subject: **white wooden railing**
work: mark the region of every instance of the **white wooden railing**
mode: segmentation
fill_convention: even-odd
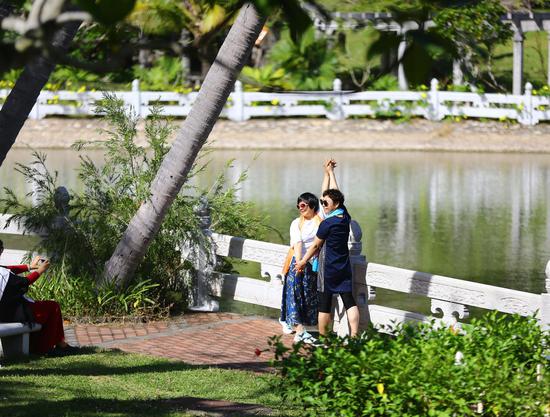
[[[324,117],[334,120],[341,120],[353,116],[373,116],[380,115],[407,116],[417,116],[437,121],[447,117],[485,118],[516,121],[524,125],[535,125],[541,121],[550,120],[550,97],[546,95],[534,95],[532,85],[527,82],[524,95],[500,94],[487,94],[468,92],[439,91],[437,79],[432,80],[430,89],[426,91],[371,91],[355,92],[341,91],[341,80],[335,79],[332,91],[271,93],[261,92],[245,92],[241,82],[237,81],[221,116],[234,121],[244,121],[258,117],[280,117],[313,116]],[[90,91],[81,92],[65,91],[42,91],[29,117],[35,119],[58,115],[69,116],[94,116],[95,103],[103,98],[103,93]],[[112,92],[127,104],[132,106],[140,117],[147,117],[154,103],[163,104],[165,116],[184,117],[188,115],[198,93],[154,92],[140,90],[139,81],[135,80],[132,84],[132,91]],[[7,96],[10,90],[0,90],[0,104]]]
[[[498,311],[525,316],[536,315],[543,326],[550,327],[550,294],[535,294],[415,271],[369,262],[360,253],[360,243],[354,239],[361,234],[357,224],[350,243],[354,285],[354,291],[361,314],[361,325],[365,326],[370,322],[379,327],[390,326],[407,321],[425,322],[434,319],[446,325],[460,325],[458,319],[468,318],[468,306]],[[254,262],[260,262],[262,274],[270,279],[268,283],[248,278],[224,274],[212,286],[212,294],[216,296],[229,296],[237,300],[275,308],[279,308],[281,300],[282,282],[279,274],[287,252],[287,246],[223,235],[214,234],[213,238],[217,248],[216,253],[220,256],[228,256]],[[412,295],[428,297],[431,301],[431,310],[437,317],[426,316],[422,314],[388,307],[376,304],[376,288],[390,290]],[[339,301],[335,311],[335,328],[342,334],[347,333],[347,324],[342,306]],[[550,261],[546,269],[546,289],[550,293]]]
[[[357,223],[353,221],[349,243],[353,272],[354,292],[361,314],[361,325],[365,326],[370,322],[382,330],[407,321],[423,322],[433,320],[446,325],[460,326],[460,320],[469,317],[468,306],[524,316],[536,315],[544,328],[550,328],[550,261],[546,268],[546,294],[536,294],[446,277],[369,262],[361,253],[361,229]],[[280,273],[289,246],[212,233],[212,238],[217,256],[236,258],[261,264],[261,273],[268,281],[228,274],[216,273],[205,283],[211,296],[223,297],[276,309],[280,308],[283,284]],[[376,304],[376,288],[430,298],[431,310],[435,317]],[[335,309],[335,330],[340,334],[347,334],[348,328],[342,304],[338,298]],[[0,264],[19,263],[27,252],[7,248],[0,259]],[[15,224],[3,229],[8,216],[0,216],[0,234],[20,234],[24,231]]]

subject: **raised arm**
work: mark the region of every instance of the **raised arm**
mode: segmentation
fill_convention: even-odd
[[[324,176],[322,186],[321,195],[328,189],[339,189],[334,172],[334,168],[336,167],[336,162],[333,158],[325,161],[324,166]]]
[[[336,161],[332,160],[331,160],[330,166],[328,168],[329,172],[330,184],[330,188],[333,189],[339,190],[339,187],[335,176],[334,169],[336,166]]]
[[[323,183],[322,181],[321,197],[323,193],[323,192],[330,188],[330,181],[329,166],[331,166],[331,160],[326,160],[323,165],[324,172]]]

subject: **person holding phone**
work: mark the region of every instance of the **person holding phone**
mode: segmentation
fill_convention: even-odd
[[[63,325],[63,321],[59,304],[55,301],[49,300],[42,301],[34,300],[24,294],[19,301],[23,311],[30,312],[30,317],[24,319],[42,325],[41,331],[30,333],[30,353],[59,355],[73,353],[76,349],[65,341]],[[2,300],[6,282],[7,282],[9,273],[17,275],[29,272],[24,278],[28,281],[23,283],[27,287],[36,282],[40,276],[48,270],[50,266],[49,260],[38,256],[36,256],[29,265],[16,265],[0,267],[0,277],[4,286],[0,288],[0,300]],[[20,317],[13,317],[13,308],[0,310],[0,321],[6,322],[21,321]],[[0,239],[0,257],[4,249],[2,241]]]

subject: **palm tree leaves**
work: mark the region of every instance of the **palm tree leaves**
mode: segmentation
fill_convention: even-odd
[[[287,29],[282,32],[281,40],[276,43],[270,52],[269,57],[269,61],[277,67],[284,69],[291,84],[295,89],[312,90],[323,90],[330,89],[337,72],[337,57],[333,49],[329,47],[327,38],[316,38],[314,29],[310,27],[298,38],[296,42],[292,40],[291,32]]]

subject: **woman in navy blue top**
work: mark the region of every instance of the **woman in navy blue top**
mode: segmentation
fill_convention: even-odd
[[[351,217],[344,205],[344,196],[339,190],[334,173],[336,162],[332,159],[325,162],[325,176],[323,182],[322,198],[320,200],[325,218],[320,224],[314,241],[300,261],[294,265],[296,269],[301,269],[314,254],[321,250],[319,270],[318,291],[319,331],[321,335],[325,334],[331,323],[330,315],[333,295],[338,294],[343,301],[350,328],[350,337],[357,335],[359,324],[359,312],[352,293],[352,272],[348,244]]]

